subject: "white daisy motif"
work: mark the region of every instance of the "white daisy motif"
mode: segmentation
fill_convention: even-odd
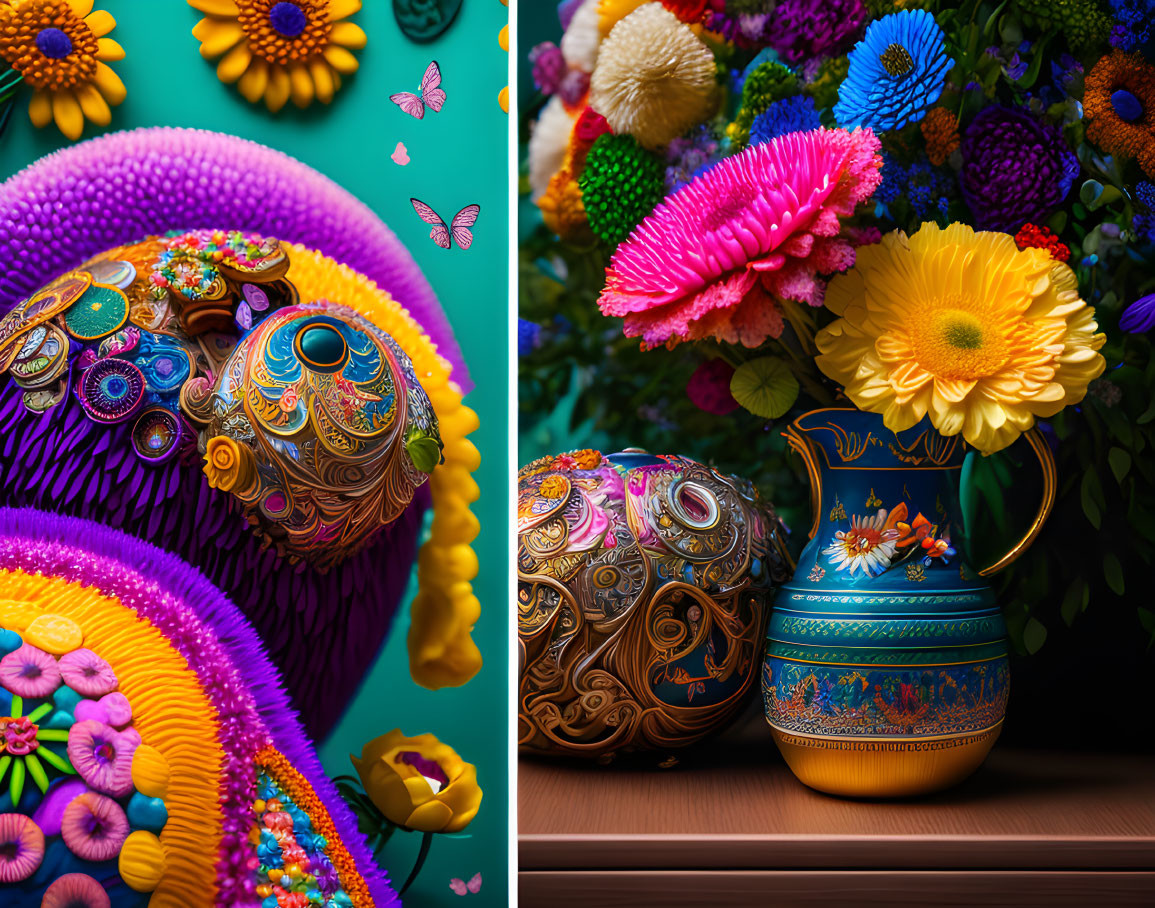
[[[896,542],[900,534],[898,529],[886,526],[887,510],[879,510],[874,517],[852,516],[850,530],[836,532],[834,542],[822,552],[830,557],[837,570],[847,570],[852,577],[859,569],[865,576],[874,576],[883,572],[889,567],[896,550]]]

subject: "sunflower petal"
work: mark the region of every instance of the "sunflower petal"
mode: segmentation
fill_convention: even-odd
[[[110,105],[116,106],[122,103],[127,95],[127,91],[123,82],[110,67],[99,61],[96,64],[96,70],[93,83],[100,91],[103,96]]]
[[[79,18],[83,19],[91,13],[94,5],[94,0],[67,0],[69,6],[73,13]]]
[[[367,43],[367,36],[364,30],[354,23],[348,22],[337,22],[331,27],[330,40],[334,44],[353,49],[363,49]]]
[[[96,59],[101,61],[108,62],[122,60],[125,56],[125,52],[122,46],[116,41],[110,38],[103,37],[98,39],[98,50],[96,55]]]
[[[335,89],[332,76],[334,71],[323,60],[314,60],[309,67],[316,91],[316,97],[322,104],[329,104],[333,97]]]
[[[266,105],[271,112],[275,113],[282,109],[289,98],[291,91],[291,82],[287,71],[282,66],[272,66],[270,70],[269,83],[265,93],[265,99]]]
[[[329,11],[330,21],[336,22],[354,14],[360,10],[362,5],[361,0],[332,0],[329,5]]]
[[[245,72],[252,60],[252,55],[247,42],[238,45],[222,58],[217,68],[217,75],[220,81],[229,84],[236,82]]]
[[[99,126],[108,126],[111,122],[111,111],[107,102],[95,85],[88,84],[76,89],[76,96],[85,117],[90,121]]]
[[[84,19],[85,24],[89,27],[95,37],[100,38],[108,34],[116,28],[116,20],[108,11],[102,10],[97,10]]]
[[[52,120],[52,100],[51,93],[45,90],[38,90],[33,93],[29,106],[29,113],[31,121],[36,128],[45,128]]]
[[[346,74],[351,74],[358,69],[359,63],[350,51],[342,47],[330,44],[323,52],[324,59],[339,73]]]
[[[236,17],[239,13],[239,9],[234,0],[187,0],[188,4],[192,7],[204,13],[215,16],[224,17]]]
[[[234,47],[245,38],[245,33],[241,25],[236,20],[220,21],[207,18],[201,20],[193,30],[194,37],[201,42],[200,53],[206,59],[213,59],[222,55]]]
[[[59,129],[65,136],[74,141],[80,138],[83,132],[84,122],[84,117],[81,107],[74,94],[68,90],[53,94],[52,99],[52,108],[53,116]]]
[[[292,101],[298,108],[305,108],[311,103],[314,97],[314,86],[307,67],[303,64],[297,64],[291,67],[289,71]]]
[[[238,82],[238,88],[243,97],[251,103],[258,103],[265,93],[269,79],[269,64],[263,60],[255,58]]]

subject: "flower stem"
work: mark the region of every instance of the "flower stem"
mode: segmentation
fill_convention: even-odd
[[[434,834],[430,832],[424,833],[416,863],[407,880],[399,891],[398,895],[402,897],[416,879],[424,865],[429,853]]]

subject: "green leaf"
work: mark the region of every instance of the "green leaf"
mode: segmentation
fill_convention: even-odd
[[[1131,454],[1119,447],[1112,447],[1108,454],[1108,461],[1111,469],[1118,483],[1122,484],[1130,469],[1132,462]]]
[[[406,449],[415,467],[426,474],[431,474],[441,460],[441,447],[435,439],[429,436],[415,435],[406,441]]]
[[[1066,211],[1059,211],[1052,216],[1047,222],[1047,226],[1055,233],[1061,235],[1067,223],[1068,216]]]
[[[1117,556],[1112,552],[1109,552],[1104,556],[1103,563],[1103,567],[1104,575],[1109,587],[1117,596],[1123,596],[1125,589],[1123,570],[1120,562]]]
[[[1045,626],[1035,618],[1031,617],[1026,624],[1023,633],[1023,643],[1027,653],[1032,655],[1040,650],[1044,643],[1047,635],[1047,631]]]
[[[1094,204],[1103,192],[1104,188],[1102,184],[1096,180],[1091,179],[1086,181],[1081,185],[1079,193],[1079,199],[1088,209],[1092,209]]]
[[[1081,484],[1081,498],[1083,511],[1089,521],[1096,530],[1101,528],[1103,493],[1097,476],[1092,465],[1085,471]]]
[[[1061,615],[1066,625],[1071,626],[1079,613],[1085,610],[1089,602],[1089,586],[1084,578],[1080,578],[1067,589],[1061,608]]]
[[[799,394],[799,383],[787,364],[779,358],[771,356],[757,359],[744,363],[737,369],[731,379],[730,390],[736,401],[747,410],[755,415],[770,419],[776,419],[786,414],[794,404]]]

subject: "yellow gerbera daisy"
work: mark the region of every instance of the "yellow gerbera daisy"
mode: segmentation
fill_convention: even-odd
[[[107,126],[111,121],[111,107],[122,103],[126,95],[125,85],[106,63],[124,58],[124,49],[114,40],[106,36],[117,26],[114,17],[105,10],[93,11],[93,0],[10,0],[6,4],[0,1],[0,54],[33,90],[29,111],[32,123],[41,129],[54,120],[63,134],[73,141],[81,137],[86,119],[100,126]]]
[[[1084,398],[1088,384],[1104,371],[1103,334],[1098,333],[1093,310],[1080,298],[1074,271],[1039,248],[1018,249],[1010,234],[976,231],[958,222],[944,229],[928,222],[910,238],[900,230],[886,235],[880,244],[859,248],[855,267],[831,280],[824,303],[840,317],[816,336],[821,371],[844,386],[847,396],[862,410],[883,414],[885,425],[895,432],[908,429],[929,413],[932,424],[944,435],[962,434],[971,445],[987,454],[1003,449],[1033,425],[1036,417],[1049,417]]]
[[[221,58],[216,71],[222,83],[237,83],[242,96],[254,104],[263,97],[270,111],[279,111],[290,98],[297,107],[305,108],[315,99],[328,104],[341,84],[341,77],[356,72],[359,63],[351,51],[365,47],[367,36],[359,26],[344,20],[361,9],[361,0],[188,0],[189,5],[207,15],[193,28],[193,34],[201,43],[200,52],[205,59]]]

